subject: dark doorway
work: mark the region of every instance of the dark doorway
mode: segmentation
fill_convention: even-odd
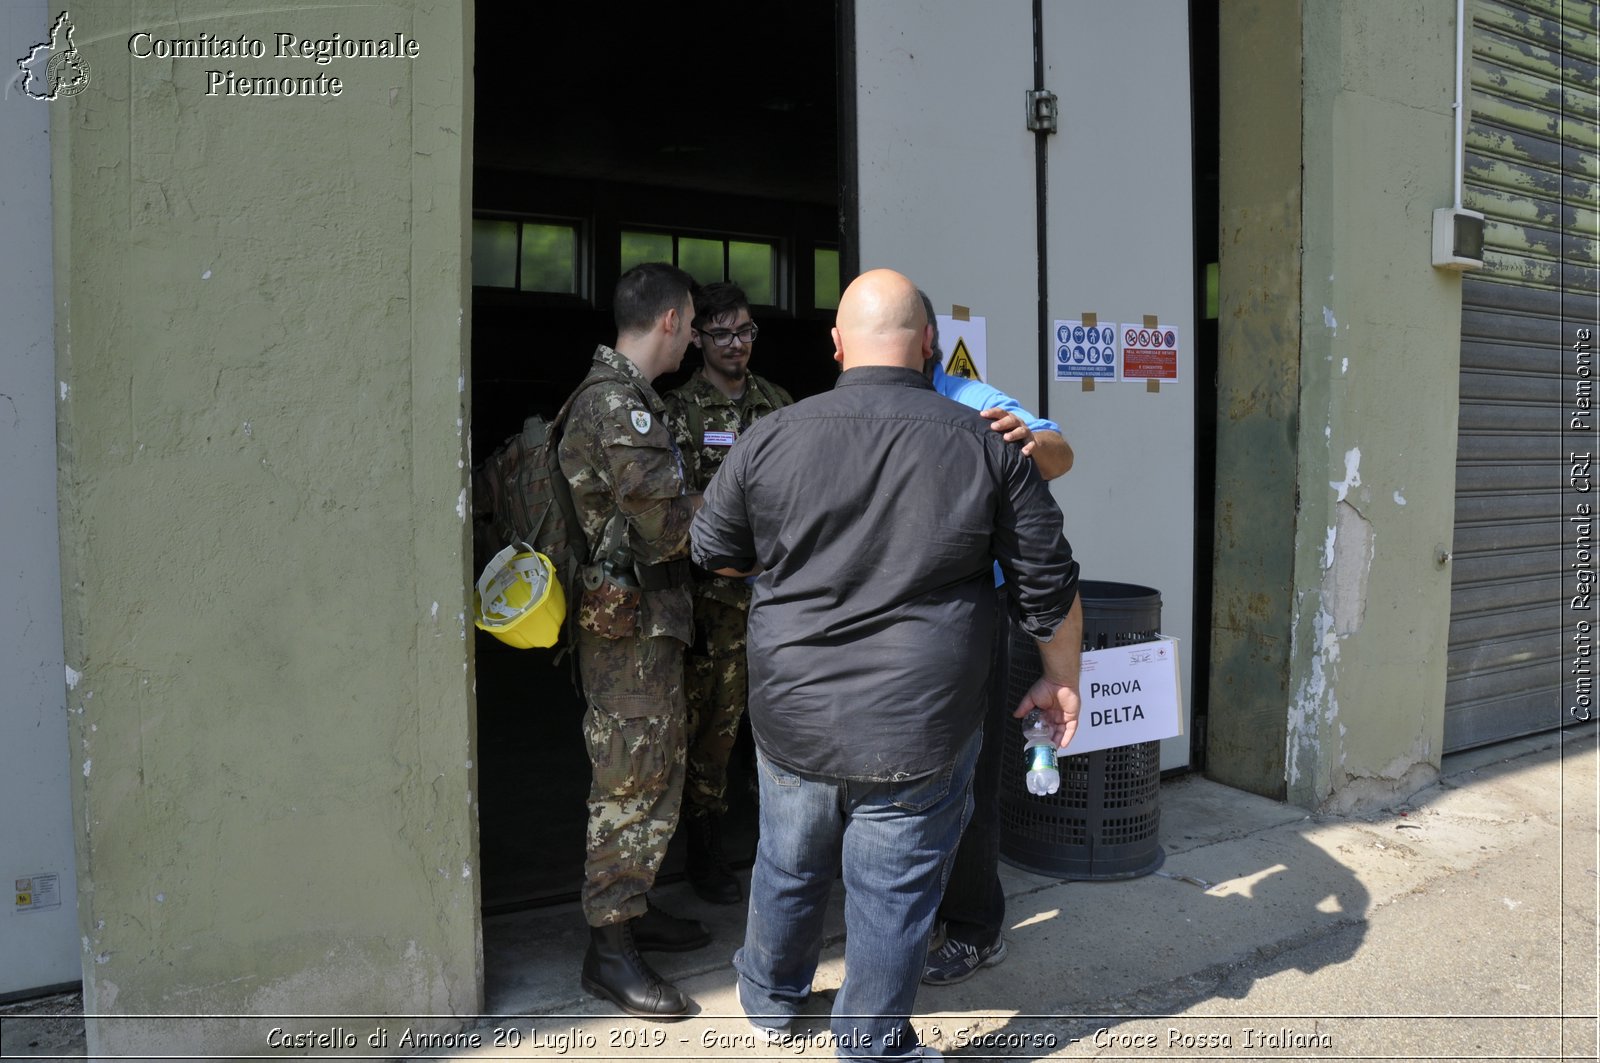
[[[839,287],[841,250],[837,102],[838,37],[834,4],[751,5],[714,2],[694,5],[477,5],[473,204],[472,449],[481,459],[533,414],[551,415],[584,374],[595,346],[615,339],[608,300],[616,278],[633,261],[674,257],[703,283],[726,275],[746,285],[761,332],[752,368],[801,397],[830,387],[834,373],[828,332]],[[483,903],[485,914],[573,899],[581,883],[589,767],[579,731],[583,702],[549,651],[516,651],[476,632],[477,704]],[[728,849],[735,861],[750,859],[755,845],[752,757],[746,733],[731,765]],[[682,370],[655,383],[664,393],[694,369],[693,347]],[[675,843],[661,877],[678,875],[682,860]]]
[[[1194,462],[1195,504],[1195,573],[1191,650],[1192,701],[1190,762],[1185,770],[1199,772],[1205,770],[1207,721],[1209,712],[1213,554],[1215,547],[1215,503],[1217,432],[1217,370],[1219,353],[1218,304],[1220,218],[1219,151],[1220,138],[1219,27],[1218,0],[1189,0],[1193,154],[1196,396]]]

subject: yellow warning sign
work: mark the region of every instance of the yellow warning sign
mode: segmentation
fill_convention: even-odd
[[[956,346],[945,367],[946,372],[950,375],[981,381],[981,376],[974,361],[967,348],[964,338],[958,338]]]

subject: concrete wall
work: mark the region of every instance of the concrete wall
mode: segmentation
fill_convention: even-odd
[[[49,129],[53,104],[30,97],[18,77],[9,80],[0,104],[0,246],[8,249],[0,258],[0,374],[0,654],[0,676],[6,677],[0,712],[0,882],[28,881],[0,926],[0,997],[79,980],[78,940],[62,641],[57,526]],[[12,60],[47,38],[51,14],[42,0],[0,5],[0,55]]]
[[[1281,639],[1287,635],[1288,712],[1280,792],[1303,807],[1354,807],[1412,789],[1436,771],[1441,751],[1449,598],[1449,571],[1436,559],[1452,536],[1460,317],[1460,278],[1430,266],[1431,211],[1452,201],[1453,3],[1430,0],[1399,6],[1378,0],[1304,4],[1290,16],[1275,5],[1224,0],[1222,38],[1249,32],[1255,18],[1272,18],[1277,40],[1260,46],[1302,54],[1299,333],[1281,319],[1281,290],[1268,296],[1261,323],[1225,325],[1222,360],[1235,385],[1220,399],[1219,448],[1233,453],[1277,434],[1292,451],[1298,482],[1290,598],[1284,594],[1281,534],[1288,515],[1277,465],[1259,486],[1219,477],[1219,557],[1225,536],[1263,567],[1264,619],[1246,629],[1262,649],[1235,655],[1213,684],[1213,722],[1225,711],[1217,683],[1259,680],[1261,690],[1277,691],[1285,677]],[[1294,274],[1287,250],[1293,217],[1282,217],[1283,236],[1235,238],[1246,227],[1224,177],[1222,277],[1225,319],[1250,315],[1256,287],[1282,285]],[[1237,718],[1225,726],[1239,748],[1214,751],[1213,772],[1271,794],[1269,734],[1251,744]],[[1223,154],[1236,174],[1254,162],[1270,165],[1283,146],[1250,133],[1244,112],[1224,109]],[[1236,406],[1254,354],[1266,352],[1254,370],[1265,378],[1284,372],[1286,345],[1297,343],[1298,410],[1291,410],[1281,387],[1253,411]],[[1244,567],[1218,567],[1218,617],[1250,598]],[[1256,68],[1223,58],[1224,102],[1249,89]],[[1259,204],[1294,204],[1280,172],[1276,193],[1257,193]],[[1282,346],[1261,336],[1263,324],[1284,331]],[[1280,68],[1267,92],[1285,87],[1288,72]],[[1247,525],[1239,518],[1253,509],[1265,518]]]
[[[481,977],[467,602],[465,318],[472,42],[470,5],[392,0],[367,5],[228,11],[195,0],[123,1],[73,12],[92,84],[53,111],[62,577],[69,690],[86,1012],[92,1053],[263,1051],[263,1023],[114,1019],[121,1014],[472,1014],[480,1007]],[[307,38],[414,38],[416,59],[336,58],[326,64],[275,56],[279,31]],[[251,77],[340,78],[341,95],[270,97],[209,94],[211,69]],[[264,58],[135,58],[129,37],[144,30],[156,39],[262,40]]]
[[[1301,230],[1301,72],[1300,4],[1278,0],[1221,0],[1220,66],[1218,406],[1212,648],[1206,774],[1228,784],[1280,799],[1284,796],[1285,707],[1289,698],[1299,433]]]

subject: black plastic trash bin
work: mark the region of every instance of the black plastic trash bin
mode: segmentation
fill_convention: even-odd
[[[1009,718],[1005,724],[1000,785],[1001,817],[1000,856],[1006,863],[1027,871],[1067,880],[1109,880],[1139,877],[1157,870],[1165,859],[1158,842],[1159,816],[1160,742],[1154,741],[1065,757],[1060,761],[1061,787],[1055,795],[1034,796],[1026,790],[1021,720]],[[1159,591],[1140,585],[1084,580],[1078,585],[1084,613],[1084,647],[1085,651],[1154,640],[1159,634],[1161,605]],[[1040,658],[1035,640],[1013,627],[1007,703],[1014,707],[1041,673]]]

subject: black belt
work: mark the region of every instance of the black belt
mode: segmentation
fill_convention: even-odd
[[[687,584],[690,580],[690,563],[686,558],[655,564],[635,563],[634,568],[640,587],[645,590],[656,591],[670,589]]]

